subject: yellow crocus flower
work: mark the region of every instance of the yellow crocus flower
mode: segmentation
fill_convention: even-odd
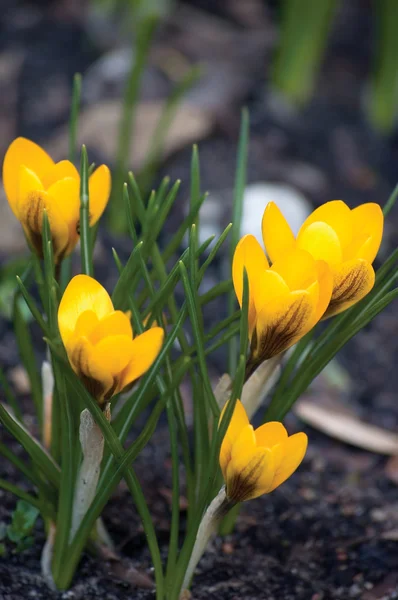
[[[114,309],[111,298],[105,289],[94,279],[86,275],[77,275],[69,283],[60,302],[58,313],[58,323],[61,336],[71,365],[88,390],[100,404],[104,403],[146,372],[150,368],[160,351],[163,341],[164,333],[162,328],[154,327],[134,338],[129,317],[126,313]]]
[[[305,250],[315,258],[327,262],[333,274],[333,291],[330,303],[325,316],[328,317],[342,312],[360,300],[372,289],[375,279],[375,274],[372,264],[380,247],[383,230],[383,212],[377,203],[365,203],[351,210],[343,201],[330,201],[316,209],[304,222],[295,238],[287,222],[278,207],[272,202],[267,205],[262,219],[262,230],[265,247],[271,261],[277,261],[283,255],[295,248]]]
[[[294,344],[313,327],[321,318],[329,304],[332,290],[332,276],[326,263],[320,260],[316,260],[305,250],[294,250],[285,254],[270,266],[263,250],[254,236],[246,235],[239,241],[234,254],[232,272],[235,291],[239,302],[242,306],[243,286],[243,273],[245,268],[247,273],[249,286],[249,311],[248,320],[251,343],[251,355],[249,361],[249,374],[262,362],[282,352]]]
[[[20,137],[13,141],[6,152],[3,164],[3,183],[6,195],[11,208],[23,227],[26,236],[32,248],[38,255],[42,257],[42,232],[43,210],[47,211],[51,230],[55,261],[57,262],[72,252],[79,238],[80,194],[80,175],[74,165],[66,159],[57,163],[39,146],[26,138]],[[89,178],[89,196],[90,224],[94,225],[103,213],[109,198],[111,186],[111,176],[107,166],[101,164]]]
[[[289,436],[284,426],[279,422],[269,422],[254,430],[250,423],[245,410],[241,402],[237,400],[233,415],[221,446],[219,459],[221,468],[226,485],[226,494],[229,501],[236,502],[242,502],[271,492],[289,478],[299,466],[303,459],[307,448],[307,434],[299,433]]]

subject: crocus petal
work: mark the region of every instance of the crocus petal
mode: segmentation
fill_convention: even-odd
[[[347,256],[347,259],[352,258],[361,258],[366,260],[372,264],[378,252],[381,243],[383,231],[384,219],[383,213],[380,206],[375,203],[366,203],[356,208],[351,211],[354,231],[354,236],[366,235],[366,240],[357,251],[355,255]]]
[[[227,467],[226,480],[227,496],[231,499],[237,502],[245,501],[261,495],[268,489],[272,482],[274,477],[274,466],[272,452],[267,448],[258,448],[256,445],[256,439],[252,426],[248,425],[242,431],[232,448],[231,459]]]
[[[39,146],[33,142],[23,137],[19,137],[12,142],[5,155],[3,165],[3,184],[8,201],[14,213],[18,219],[17,206],[19,184],[20,166],[23,164],[32,171],[41,179],[48,170],[53,166],[54,162],[46,152]]]
[[[350,209],[342,200],[335,200],[324,204],[311,213],[302,226],[299,235],[310,225],[317,222],[323,222],[330,226],[335,232],[340,242],[341,248],[343,248],[351,243],[353,235],[352,214]]]
[[[272,304],[273,305],[290,295],[290,289],[281,276],[276,272],[270,269],[258,274],[258,278],[254,300],[255,310],[258,316],[265,306]]]
[[[111,186],[111,176],[109,168],[105,165],[102,165],[96,169],[89,179],[89,201],[90,223],[92,226],[98,221],[105,209],[110,196]]]
[[[130,362],[126,367],[120,378],[120,390],[129,384],[144,374],[152,365],[159,353],[164,339],[164,332],[162,328],[154,327],[137,336],[133,341],[131,353],[132,357]]]
[[[52,201],[56,206],[68,228],[69,234],[69,242],[66,254],[69,254],[74,248],[79,238],[78,231],[78,225],[80,209],[79,188],[79,180],[69,177],[57,181],[48,188],[47,192]]]
[[[103,339],[93,346],[93,350],[91,358],[90,371],[93,377],[99,378],[103,372],[109,373],[114,378],[123,371],[131,358],[133,351],[133,340],[129,337],[125,335],[114,335]]]
[[[74,332],[79,315],[85,311],[90,310],[96,314],[98,319],[102,319],[104,316],[113,311],[113,305],[108,293],[96,280],[86,275],[77,275],[69,283],[60,302],[58,314],[58,323],[61,336],[65,346],[68,339]]]
[[[327,263],[323,261],[316,261],[316,266],[318,274],[319,293],[318,300],[314,317],[314,325],[321,319],[328,307],[330,302],[333,290],[333,275]]]
[[[115,386],[114,379],[108,370],[101,369],[96,368],[95,361],[93,357],[94,348],[87,338],[83,337],[77,337],[73,335],[69,338],[69,344],[66,346],[69,359],[73,368],[89,392],[97,401],[102,402],[108,393]]]
[[[238,399],[235,405],[234,412],[232,416],[222,443],[220,451],[220,464],[224,477],[225,477],[227,466],[231,458],[231,450],[240,433],[249,423],[247,415],[242,403]],[[228,404],[227,402],[220,415],[220,423]]]
[[[363,298],[373,287],[375,279],[375,273],[373,267],[368,261],[361,259],[355,259],[341,264],[334,272],[334,279],[333,292],[330,304],[325,314],[325,318],[339,313],[345,310]]]
[[[310,253],[315,260],[323,260],[331,266],[341,263],[342,259],[342,248],[337,234],[331,226],[325,223],[317,221],[301,229],[297,238],[297,247]]]
[[[276,261],[281,256],[286,252],[293,250],[295,246],[295,239],[290,227],[282,213],[278,207],[274,202],[269,202],[264,212],[262,222],[262,232],[264,244],[266,251],[272,262]]]
[[[281,422],[276,421],[274,422],[268,422],[264,424],[255,430],[255,434],[256,440],[258,446],[262,446],[267,448],[271,448],[276,445],[281,443],[285,443],[288,437],[287,431]]]
[[[79,183],[80,177],[79,173],[74,165],[69,160],[63,160],[53,165],[48,171],[43,174],[42,179],[43,184],[46,189],[61,179],[70,178],[76,179]]]
[[[74,330],[74,335],[78,337],[85,336],[88,340],[92,332],[98,324],[98,318],[96,314],[91,310],[86,310],[80,314],[76,322]]]
[[[271,270],[274,271],[280,275],[291,291],[307,289],[317,278],[317,274],[316,262],[312,256],[307,252],[303,250],[297,250],[285,253],[273,263]]]
[[[92,343],[97,344],[100,340],[109,336],[121,335],[128,336],[131,340],[133,333],[129,317],[123,312],[118,310],[108,314],[98,322],[95,328],[89,336]]]
[[[44,209],[46,209],[50,225],[55,260],[63,252],[67,246],[69,237],[68,228],[57,207],[47,193],[42,188],[40,181],[35,173],[23,165],[20,170],[18,202],[17,205],[18,217],[22,224],[25,232],[35,252],[40,256],[42,255],[42,235],[43,213]]]
[[[308,442],[307,434],[300,432],[289,437],[286,442],[284,448],[284,457],[279,467],[276,471],[271,485],[268,491],[271,492],[289,478],[295,471],[301,463],[305,455]]]
[[[254,236],[250,235],[246,235],[238,243],[234,253],[232,271],[233,282],[236,295],[240,305],[242,306],[243,288],[243,278],[244,268],[246,269],[249,283],[249,313],[248,317],[249,323],[249,331],[251,332],[254,327],[256,313],[254,303],[254,299],[257,293],[257,283],[269,265],[264,252],[260,245]]]
[[[257,317],[256,329],[252,339],[251,347],[253,362],[261,362],[276,355],[290,347],[304,335],[308,332],[311,321],[316,308],[310,295],[307,291],[298,292],[291,292],[288,296],[278,300],[267,303]]]

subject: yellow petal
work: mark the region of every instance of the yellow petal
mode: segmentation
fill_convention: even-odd
[[[258,496],[266,492],[274,479],[274,466],[272,452],[267,448],[257,448],[255,436],[252,426],[248,425],[241,432],[238,438],[232,447],[231,458],[226,471],[226,491],[228,497],[237,502],[245,501]]]
[[[375,203],[366,203],[352,210],[352,216],[354,231],[354,237],[366,236],[364,243],[356,250],[355,254],[347,255],[346,259],[355,258],[361,258],[366,260],[372,264],[378,252],[381,242],[383,233],[384,219],[383,213],[380,206]]]
[[[306,452],[308,441],[307,435],[304,433],[298,433],[289,437],[284,446],[284,457],[278,469],[277,469],[269,491],[272,491],[290,477],[302,462]]]
[[[43,184],[46,189],[61,179],[70,178],[76,179],[80,183],[80,177],[79,173],[76,168],[71,162],[67,160],[63,160],[55,164],[47,171],[43,174],[42,179]]]
[[[336,234],[340,242],[341,248],[343,248],[349,244],[350,244],[353,236],[352,214],[350,209],[342,200],[336,200],[325,203],[314,211],[306,220],[302,226],[299,235],[303,231],[310,225],[317,222],[323,222],[330,226]]]
[[[253,335],[251,347],[253,362],[261,362],[272,357],[287,349],[295,343],[304,335],[309,331],[316,308],[314,301],[308,291],[304,291],[300,292],[296,291],[281,299],[277,299],[269,302],[258,315],[255,334]]]
[[[122,311],[118,310],[107,315],[99,321],[94,329],[89,336],[92,343],[97,344],[102,339],[109,336],[121,335],[128,336],[131,340],[133,333],[129,317]]]
[[[274,262],[286,252],[293,250],[295,246],[295,238],[285,218],[279,208],[274,202],[270,202],[267,206],[264,212],[262,222],[262,232],[264,244],[266,251],[272,262]]]
[[[246,268],[249,285],[249,331],[251,332],[254,327],[256,315],[254,300],[256,292],[257,284],[268,267],[268,262],[264,252],[255,237],[251,235],[245,235],[239,242],[236,247],[233,258],[232,273],[234,287],[236,295],[240,305],[242,306],[243,286],[243,278],[244,268]]]
[[[17,196],[16,209],[19,214],[19,205],[20,201],[25,202],[28,195],[32,192],[44,191],[44,187],[41,180],[36,173],[24,165],[20,165],[19,174]]]
[[[332,297],[328,308],[324,317],[329,317],[345,310],[363,298],[373,287],[375,279],[375,273],[371,264],[365,260],[359,259],[355,259],[344,263],[334,271],[334,280]]]
[[[240,400],[237,400],[235,406],[234,411],[220,449],[220,466],[225,478],[226,469],[231,457],[232,446],[235,442],[242,430],[250,423],[246,412]],[[220,423],[228,405],[228,401],[222,411],[220,417]]]
[[[79,180],[70,178],[60,179],[48,188],[47,192],[52,201],[56,206],[63,219],[68,226],[69,236],[69,242],[67,252],[68,255],[74,248],[79,238],[78,231],[78,226],[80,210]]]
[[[73,368],[91,395],[99,402],[103,402],[108,393],[112,394],[112,390],[116,387],[114,379],[108,370],[101,370],[97,368],[93,356],[94,348],[87,338],[83,337],[78,337],[74,334],[70,337],[66,347],[69,359]]]
[[[90,366],[90,372],[94,378],[99,378],[102,373],[108,373],[114,378],[122,372],[130,361],[133,351],[133,341],[130,337],[123,335],[116,335],[107,337],[103,339],[93,346],[92,359]]]
[[[74,335],[78,337],[85,337],[89,339],[92,332],[98,324],[98,318],[96,314],[91,310],[86,310],[80,314],[76,322],[74,331]]]
[[[105,209],[110,196],[111,186],[111,175],[107,165],[102,165],[96,169],[89,179],[89,201],[90,225],[94,225],[98,221]]]
[[[25,138],[19,137],[12,142],[5,155],[3,165],[3,184],[8,201],[15,215],[17,216],[17,203],[19,184],[20,166],[23,164],[35,173],[40,180],[48,170],[53,166],[54,162],[46,152],[39,146],[33,142]]]
[[[132,343],[132,356],[131,360],[125,369],[120,379],[120,390],[129,384],[144,374],[152,365],[159,353],[164,340],[164,332],[162,328],[157,327],[153,327],[135,338]]]
[[[33,248],[38,255],[42,257],[42,234],[43,212],[46,209],[50,225],[55,260],[57,260],[64,252],[68,244],[69,236],[68,228],[57,207],[47,193],[43,191],[41,183],[36,174],[32,171],[24,166],[20,168],[19,190],[17,207],[19,219],[23,225],[26,234]]]
[[[277,422],[269,422],[264,424],[255,430],[255,434],[256,440],[258,446],[262,446],[267,448],[271,448],[278,444],[283,443],[287,440],[288,436],[287,432],[285,428],[282,423],[275,421]]]
[[[342,248],[337,234],[331,226],[322,222],[315,222],[300,230],[297,239],[297,247],[310,253],[315,260],[323,260],[332,266],[339,264],[342,260]]]
[[[289,296],[290,292],[289,288],[281,276],[276,272],[270,269],[269,269],[259,274],[254,297],[255,310],[257,315],[262,311],[265,306],[273,305],[276,303]]]
[[[312,326],[316,324],[323,316],[329,305],[333,289],[333,275],[327,263],[323,261],[316,261],[318,284],[318,300],[315,312],[313,318],[314,321]]]
[[[58,323],[61,336],[65,346],[68,339],[73,333],[75,329],[77,321],[81,313],[88,310],[93,311],[100,320],[104,316],[113,311],[113,305],[108,293],[96,280],[86,275],[77,275],[71,280],[66,289],[60,303],[58,313]]]
[[[317,278],[317,274],[316,262],[312,256],[307,252],[303,250],[296,250],[291,252],[287,252],[273,263],[271,270],[274,271],[280,275],[291,291],[307,289]]]

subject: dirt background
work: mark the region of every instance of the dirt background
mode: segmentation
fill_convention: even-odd
[[[202,183],[220,209],[214,220],[214,206],[208,205],[207,218],[220,229],[229,217],[241,105],[248,105],[252,123],[247,182],[281,182],[295,187],[312,206],[339,197],[352,206],[369,200],[384,203],[397,181],[398,147],[397,130],[384,139],[371,129],[363,117],[374,46],[374,21],[369,0],[342,1],[312,101],[301,113],[287,109],[270,88],[270,64],[278,37],[278,1],[202,1],[178,3],[174,12],[160,27],[145,76],[139,112],[136,143],[129,164],[138,171],[163,101],[187,66],[201,62],[205,73],[178,111],[157,180],[166,174],[183,179],[179,202],[169,222],[170,231],[176,229],[188,199],[190,143],[200,141]],[[192,590],[194,599],[243,600],[391,600],[398,597],[398,460],[350,447],[302,424],[294,414],[286,420],[290,431],[304,429],[311,439],[307,455],[297,474],[271,495],[249,503],[242,509],[235,534],[214,540],[199,566]],[[117,125],[117,112],[129,62],[128,35],[118,19],[104,19],[86,2],[63,0],[27,2],[2,0],[0,26],[0,155],[16,135],[24,135],[42,143],[55,158],[65,153],[72,77],[76,71],[84,72],[83,105],[80,126],[91,160],[113,163],[114,149],[111,144]],[[44,538],[39,520],[33,547],[22,554],[9,553],[0,562],[0,599],[154,599],[154,592],[137,587],[137,578],[130,566],[151,575],[145,539],[127,490],[122,484],[103,516],[123,558],[119,567],[84,556],[71,590],[56,595],[49,592],[40,575],[40,553]],[[340,352],[338,384],[329,377],[319,381],[312,395],[333,413],[348,409],[357,417],[390,431],[398,430],[397,378],[398,326],[395,303]],[[166,433],[162,428],[137,461],[137,471],[153,512],[164,556],[167,552],[170,466]],[[23,396],[29,413],[29,399],[10,322],[4,314],[0,318],[0,361],[17,393]],[[0,266],[25,252],[24,242],[4,198],[0,196]],[[115,239],[102,226],[96,266],[103,282],[111,287],[116,277],[109,248],[116,244],[121,256],[129,254],[129,242]],[[398,245],[398,212],[395,208],[387,221],[381,258]],[[9,523],[16,499],[0,491],[0,522]],[[0,462],[0,476],[15,481],[16,475],[7,463]],[[207,286],[212,287],[223,267],[219,262],[208,275]],[[214,376],[223,371],[225,356],[213,356]],[[218,315],[208,316],[207,326]],[[1,429],[1,438],[12,443]]]

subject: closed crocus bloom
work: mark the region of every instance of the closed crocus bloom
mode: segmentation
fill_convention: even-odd
[[[279,422],[269,422],[254,430],[250,423],[242,403],[238,400],[235,406],[234,412],[221,446],[220,455],[220,465],[226,485],[226,494],[229,501],[236,502],[242,502],[271,492],[289,478],[299,466],[303,459],[307,448],[307,435],[300,432],[289,437],[284,426]]]
[[[251,341],[251,354],[248,365],[249,374],[262,362],[282,352],[294,344],[318,322],[324,313],[330,301],[332,289],[332,276],[326,263],[320,260],[316,260],[305,250],[294,250],[287,252],[270,266],[263,250],[254,236],[248,235],[242,238],[236,248],[233,260],[233,283],[238,300],[242,306],[244,268],[247,272],[249,287],[249,334]]]
[[[372,264],[380,247],[383,230],[383,214],[379,205],[374,203],[363,204],[351,210],[343,201],[331,201],[318,208],[306,219],[295,238],[283,215],[274,203],[269,203],[265,210],[262,223],[262,232],[266,250],[272,261],[279,260],[280,256],[297,249],[307,250],[315,259],[325,260],[333,273],[333,290],[331,300],[325,316],[328,317],[342,312],[360,300],[372,289],[375,279],[375,274]]]
[[[57,262],[72,252],[79,238],[80,194],[80,175],[71,161],[65,160],[55,163],[42,148],[30,140],[20,137],[13,141],[6,152],[3,165],[3,184],[8,201],[15,215],[21,223],[32,248],[38,255],[42,257],[42,225],[44,208],[47,213],[51,230],[55,261]],[[94,225],[103,213],[109,198],[111,186],[111,178],[109,168],[103,165],[96,169],[89,179],[90,225]]]
[[[104,403],[146,372],[154,362],[162,346],[164,333],[161,327],[153,327],[147,331],[133,338],[133,334],[130,320],[126,313],[114,309],[111,299],[105,289],[94,279],[86,275],[77,275],[70,282],[66,289],[59,306],[58,317],[59,330],[71,365],[88,390],[100,404]]]

